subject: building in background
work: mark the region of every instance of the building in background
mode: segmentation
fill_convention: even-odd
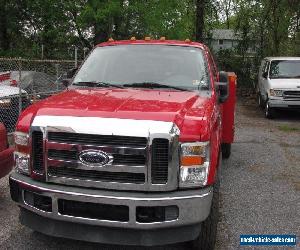
[[[237,48],[237,47],[242,39],[240,34],[236,32],[232,29],[213,29],[215,30],[211,30],[210,35],[209,33],[206,39],[206,42],[215,53],[219,52],[221,50],[231,50]],[[256,42],[254,40],[246,52],[250,54],[255,53],[255,47]]]

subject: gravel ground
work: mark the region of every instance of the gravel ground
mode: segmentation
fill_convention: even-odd
[[[266,120],[254,104],[248,101],[243,103],[239,102],[237,107],[236,126],[236,139],[232,147],[232,157],[228,160],[224,160],[223,165],[221,188],[221,202],[220,207],[221,215],[219,220],[217,242],[216,249],[240,249],[239,242],[239,234],[296,234],[299,241],[300,231],[300,121],[300,115],[293,112],[281,112],[276,120]],[[124,247],[102,245],[55,238],[36,233],[18,223],[18,208],[9,198],[8,177],[0,180],[0,249],[108,249],[124,249]],[[151,248],[149,249],[189,249],[185,243],[180,245]],[[141,247],[125,247],[129,250],[138,249],[146,249]],[[297,248],[300,249],[299,242]]]

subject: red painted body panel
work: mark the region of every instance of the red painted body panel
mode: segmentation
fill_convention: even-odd
[[[13,148],[9,148],[5,150],[0,152],[0,178],[4,177],[5,176],[12,170],[13,166],[13,153],[14,149]]]
[[[13,166],[13,150],[12,148],[8,148],[7,137],[6,129],[2,123],[0,123],[0,178],[1,178],[8,174],[11,170]]]
[[[83,89],[77,89],[69,90],[44,100],[33,105],[23,112],[17,124],[17,131],[28,132],[32,120],[35,115],[49,115],[87,117],[85,116],[97,117],[145,120],[153,120],[173,122],[182,130],[181,137],[181,141],[187,141],[200,140],[200,135],[203,128],[203,124],[207,124],[206,111],[211,104],[211,98],[199,96],[196,92],[192,92],[151,90],[147,89],[131,89],[133,88],[123,89],[108,88],[100,89]]]
[[[227,100],[223,105],[223,113],[222,117],[223,125],[222,142],[225,143],[233,143],[234,139],[234,120],[235,112],[236,94],[236,90],[237,78],[235,74],[231,72],[230,74],[229,72],[229,96]]]

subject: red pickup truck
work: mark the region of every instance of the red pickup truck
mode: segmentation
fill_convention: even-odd
[[[15,159],[16,163],[15,170],[10,177],[11,197],[21,208],[20,222],[36,231],[50,235],[87,241],[128,245],[159,245],[179,242],[190,241],[194,249],[213,249],[216,237],[219,181],[222,155],[229,158],[234,131],[235,76],[218,71],[209,49],[203,44],[189,41],[153,40],[149,39],[139,40],[132,39],[127,41],[110,41],[97,45],[71,80],[67,90],[35,104],[26,109],[20,117],[16,127],[15,141],[16,145]]]
[[[1,124],[0,122],[0,178],[1,178],[7,175],[11,170],[13,166],[13,148],[11,148],[8,146],[7,135],[6,129],[2,122]]]

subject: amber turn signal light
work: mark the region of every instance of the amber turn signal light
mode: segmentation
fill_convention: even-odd
[[[204,163],[204,158],[200,156],[182,156],[181,159],[181,166],[186,166],[203,165]]]

